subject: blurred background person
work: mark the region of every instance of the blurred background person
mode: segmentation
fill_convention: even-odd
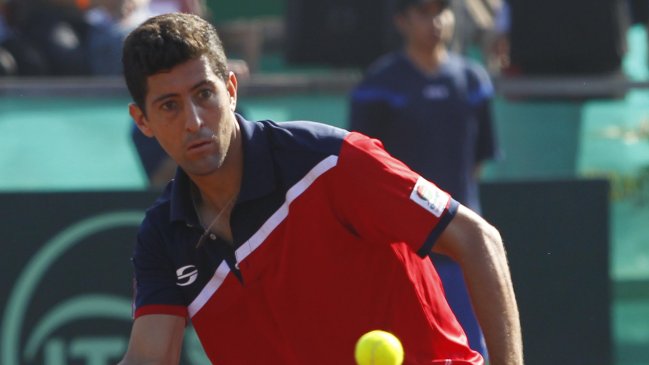
[[[86,19],[91,26],[88,38],[88,50],[90,61],[91,73],[95,75],[121,75],[121,50],[123,40],[128,33],[143,21],[154,15],[173,12],[185,12],[194,14],[204,17],[207,13],[203,0],[94,0],[93,5],[86,15]]]
[[[17,68],[16,61],[13,55],[8,51],[4,45],[11,35],[11,31],[8,26],[6,22],[5,15],[5,4],[2,2],[0,2],[0,76],[15,75],[17,72]]]
[[[88,26],[84,19],[84,11],[78,7],[76,2],[69,0],[7,0],[3,7],[7,27],[10,31],[10,37],[5,40],[4,47],[10,51],[16,60],[16,75],[21,76],[62,75],[86,75],[90,72],[84,47],[84,41],[88,30]]]
[[[91,75],[116,76],[121,75],[121,52],[122,42],[126,34],[144,20],[154,15],[170,12],[188,12],[201,16],[206,16],[208,12],[203,0],[9,0],[2,4],[0,19],[0,60],[6,60],[2,63],[14,66],[4,68],[3,74],[19,76],[87,76]]]
[[[496,156],[496,143],[492,123],[490,104],[493,93],[492,83],[485,69],[477,63],[448,50],[454,27],[454,19],[448,0],[399,0],[394,20],[395,24],[404,41],[403,48],[383,56],[370,66],[363,80],[356,86],[351,95],[350,128],[382,140],[387,151],[448,192],[463,204],[480,212],[477,182],[482,162]],[[448,301],[466,332],[472,348],[486,355],[483,337],[473,311],[459,266],[449,258],[441,255],[433,255],[432,259],[442,279]]]
[[[85,17],[90,26],[87,42],[88,53],[91,71],[92,75],[121,75],[121,54],[122,43],[127,33],[136,26],[140,20],[140,13],[147,13],[144,9],[148,7],[148,0],[94,0],[94,6],[88,10]]]
[[[509,5],[506,0],[450,0],[450,8],[455,18],[456,25],[449,48],[453,52],[477,59],[483,63],[491,74],[496,74],[508,66],[508,37],[510,18]]]

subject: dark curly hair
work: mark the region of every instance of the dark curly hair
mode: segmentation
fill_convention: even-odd
[[[123,70],[126,84],[133,100],[145,113],[145,98],[147,91],[147,78],[159,72],[169,70],[176,66],[189,60],[196,59],[205,55],[209,61],[213,71],[225,81],[228,77],[227,61],[222,43],[214,26],[205,20],[196,15],[181,13],[171,13],[152,17],[143,23],[130,33],[124,41],[122,58]]]

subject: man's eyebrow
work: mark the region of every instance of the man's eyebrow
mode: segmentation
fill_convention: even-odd
[[[162,101],[167,98],[177,95],[176,93],[166,93],[168,94],[164,94],[160,96],[159,96],[152,101],[152,104],[156,105],[155,104]]]
[[[190,88],[192,91],[204,86],[213,86],[214,82],[211,81],[206,79],[207,80],[202,80],[197,83]],[[152,101],[152,105],[158,103],[167,98],[172,97],[177,95],[177,93],[169,93],[158,96]]]
[[[206,86],[213,86],[214,84],[215,83],[211,81],[206,79],[200,81],[196,84],[193,86],[192,86],[190,90],[195,90],[201,87]]]

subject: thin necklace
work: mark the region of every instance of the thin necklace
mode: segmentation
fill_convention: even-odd
[[[228,201],[221,209],[217,215],[213,218],[210,224],[206,227],[204,232],[200,237],[196,245],[196,248],[199,248],[205,241],[209,234],[213,233],[211,229],[225,212],[228,211],[236,199],[238,194],[234,194]],[[191,193],[192,201],[193,205],[198,217],[199,222],[203,227],[203,224],[200,212],[198,211],[194,193],[195,190],[192,190],[192,195]]]

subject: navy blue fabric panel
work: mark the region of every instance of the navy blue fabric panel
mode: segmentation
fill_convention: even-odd
[[[139,230],[133,258],[135,273],[137,280],[135,302],[137,308],[143,305],[154,304],[177,305],[188,305],[188,298],[175,284],[177,279],[174,275],[177,268],[184,266],[189,262],[188,257],[192,252],[173,240],[179,235],[174,226],[182,223],[168,224],[160,223],[169,221],[169,202],[160,200],[153,209],[148,210]],[[200,236],[200,231],[194,230],[193,235],[196,241]]]
[[[273,160],[278,178],[284,189],[291,187],[302,178],[317,164],[329,156],[339,154],[345,136],[348,132],[342,129],[318,123],[305,121],[275,123],[268,121],[262,123],[271,142],[270,151],[273,155]]]

